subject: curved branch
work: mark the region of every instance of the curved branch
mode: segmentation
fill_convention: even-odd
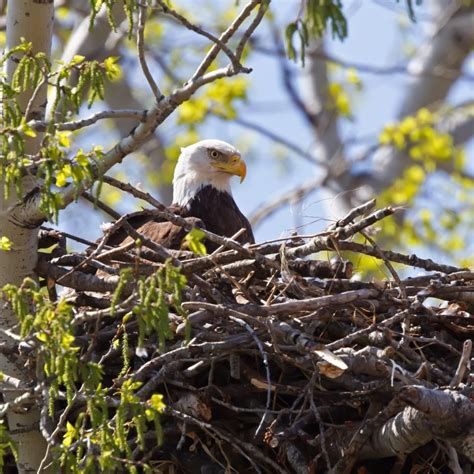
[[[237,31],[245,20],[249,17],[254,8],[259,4],[267,0],[251,0],[243,9],[228,28],[221,35],[218,40],[225,45],[229,40]],[[196,70],[191,79],[192,82],[203,76],[211,64],[217,56],[221,48],[219,44],[214,44]],[[252,22],[251,28],[254,27]],[[236,60],[240,60],[239,56]]]
[[[467,449],[469,442],[472,446],[474,442],[474,406],[466,396],[456,392],[435,390],[420,386],[407,386],[400,391],[399,398],[411,405],[376,430],[360,452],[361,459],[374,459],[407,454],[435,438],[439,438],[449,441],[474,463],[474,454]]]

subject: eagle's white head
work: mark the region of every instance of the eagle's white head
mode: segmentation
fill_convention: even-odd
[[[209,139],[200,141],[187,147],[182,148],[174,173],[173,184],[173,203],[185,206],[196,194],[202,188],[208,184],[219,190],[231,194],[230,179],[233,175],[239,176],[242,182],[246,175],[246,166],[238,150],[227,142],[215,139]]]

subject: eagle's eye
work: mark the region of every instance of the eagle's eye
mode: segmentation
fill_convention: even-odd
[[[209,154],[212,159],[216,159],[220,158],[221,154],[220,152],[214,149],[211,149],[209,152]]]

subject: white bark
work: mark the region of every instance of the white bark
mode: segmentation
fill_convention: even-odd
[[[13,190],[9,200],[4,200],[3,183],[0,181],[0,233],[10,239],[13,243],[12,251],[0,251],[0,288],[9,283],[20,285],[25,277],[32,276],[37,257],[37,230],[18,225],[18,221],[12,220],[12,207],[18,199]],[[20,43],[22,37],[33,43],[34,52],[43,52],[50,55],[54,10],[52,0],[9,0],[7,10],[7,48],[11,48]],[[20,473],[36,472],[46,449],[46,442],[38,430],[39,410],[34,408],[27,414],[19,414],[11,411],[6,414],[10,432],[19,449],[19,458],[18,469]],[[27,382],[27,377],[23,371],[12,363],[4,356],[0,354],[0,371]],[[46,99],[46,88],[37,95],[30,109],[32,113],[31,118],[39,119],[43,118]],[[17,323],[14,313],[2,306],[0,310],[0,328],[10,329]],[[25,111],[33,91],[28,91],[19,98],[19,106]],[[38,139],[31,139],[26,145],[27,154],[35,152],[39,143]],[[13,60],[8,60],[6,68],[7,78],[11,79],[17,63]],[[19,393],[3,393],[5,401],[17,397]],[[23,188],[26,192],[33,187],[35,182],[25,182]],[[0,333],[0,343],[9,339],[4,333]],[[22,428],[26,433],[15,433]]]
[[[332,101],[328,91],[329,83],[327,65],[326,61],[319,59],[324,53],[324,42],[321,40],[314,44],[308,52],[308,63],[307,72],[305,78],[308,85],[307,96],[307,104],[309,111],[317,117],[317,123],[313,129],[318,141],[317,152],[314,154],[322,161],[327,162],[328,166],[336,172],[336,167],[343,165],[343,146],[340,135],[339,128],[338,114],[336,110],[329,107]]]
[[[474,407],[469,398],[457,392],[435,390],[420,386],[407,386],[402,389],[401,395],[410,405],[375,431],[362,449],[360,455],[360,459],[375,459],[411,453],[416,449],[434,439],[442,439],[449,442],[461,453],[468,458],[470,462],[474,462]]]

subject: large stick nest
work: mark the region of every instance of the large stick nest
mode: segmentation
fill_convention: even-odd
[[[82,361],[98,361],[105,366],[105,379],[118,388],[125,378],[143,382],[136,394],[145,401],[154,393],[163,393],[166,408],[161,418],[165,441],[159,446],[150,426],[146,452],[139,451],[133,438],[129,439],[135,462],[146,461],[162,471],[200,473],[237,472],[305,473],[312,472],[439,472],[458,472],[474,461],[474,437],[473,378],[470,367],[474,314],[474,272],[379,248],[371,236],[377,223],[394,212],[392,208],[376,210],[374,200],[356,209],[319,235],[292,238],[244,247],[229,239],[205,235],[223,246],[211,255],[197,256],[187,251],[171,252],[142,237],[141,244],[109,248],[107,238],[127,220],[121,218],[88,253],[68,254],[61,245],[50,255],[41,257],[37,272],[45,278],[54,297],[54,282],[69,288],[65,297],[75,305],[74,323]],[[160,341],[159,331],[151,332],[138,348],[139,315],[133,312],[141,297],[136,285],[140,275],[152,275],[162,267],[166,257],[187,277],[179,305],[173,292],[165,293],[171,337]],[[354,278],[353,273],[361,255],[377,258],[389,277],[384,280]],[[127,332],[130,367],[124,375],[122,348],[113,344]],[[64,234],[44,230],[43,243],[47,245]],[[118,275],[121,267],[132,267],[133,278],[123,282]],[[120,280],[123,288],[111,311],[111,299]],[[332,260],[316,260],[329,252],[337,256]],[[416,276],[402,277],[408,269],[417,269]],[[128,229],[134,239],[137,232]]]

